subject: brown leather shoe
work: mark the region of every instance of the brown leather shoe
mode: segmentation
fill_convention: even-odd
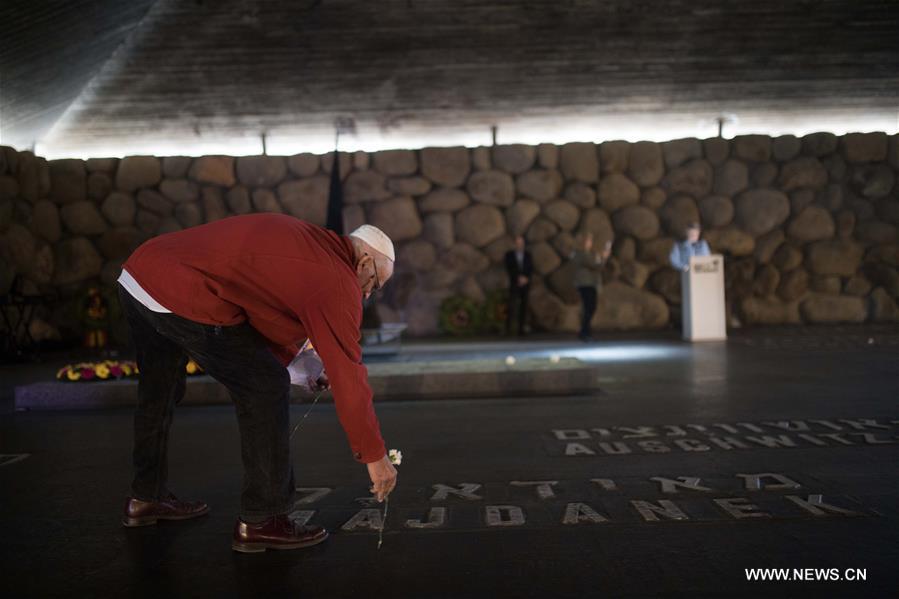
[[[141,500],[130,496],[126,501],[122,523],[126,527],[138,527],[156,524],[160,520],[185,520],[205,515],[210,511],[207,504],[203,502],[190,502],[182,501],[170,493],[166,498],[153,502]]]
[[[232,543],[232,549],[239,552],[248,553],[264,552],[268,549],[286,550],[312,546],[327,540],[328,532],[323,527],[315,525],[298,525],[293,522],[285,515],[278,515],[260,523],[248,523],[238,518],[234,531]]]

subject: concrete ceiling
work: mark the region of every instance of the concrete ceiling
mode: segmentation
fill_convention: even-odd
[[[499,125],[499,141],[566,141],[570,139],[651,138],[715,134],[715,117],[726,114],[730,133],[754,130],[805,132],[810,129],[895,130],[899,124],[899,3],[894,0],[617,0],[597,1],[575,0],[244,0],[44,1],[5,3],[0,12],[2,42],[0,106],[1,141],[25,148],[36,140],[44,154],[81,156],[134,153],[258,153],[261,133],[266,132],[271,154],[331,148],[335,117],[353,117],[358,129],[340,143],[346,149],[489,143],[491,124]]]

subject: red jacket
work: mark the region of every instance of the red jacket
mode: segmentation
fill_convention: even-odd
[[[338,415],[356,460],[367,463],[381,459],[386,454],[367,379],[367,370],[361,360],[360,337],[362,294],[354,268],[354,253],[350,239],[285,214],[254,214],[229,218],[182,231],[161,235],[141,244],[123,266],[148,294],[179,317],[206,324],[233,325],[246,320],[268,340],[274,354],[286,366],[298,352],[298,346],[309,337],[323,362],[330,381]]]

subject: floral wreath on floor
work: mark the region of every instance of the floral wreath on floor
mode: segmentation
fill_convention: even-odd
[[[135,361],[119,361],[105,360],[98,362],[84,362],[67,365],[58,370],[56,380],[67,382],[93,382],[137,377],[140,373]],[[187,375],[196,375],[203,374],[203,370],[193,359],[189,359],[185,368]]]

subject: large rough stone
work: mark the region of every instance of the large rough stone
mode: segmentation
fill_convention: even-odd
[[[750,181],[753,186],[762,188],[773,187],[778,175],[778,165],[772,162],[765,162],[753,165],[751,172]]]
[[[99,276],[103,265],[103,260],[92,243],[86,237],[73,237],[62,241],[56,245],[55,260],[56,266],[54,280],[55,285],[66,285],[79,282]]]
[[[368,170],[371,163],[371,159],[369,154],[363,151],[356,151],[352,156],[352,167],[354,171],[361,171]]]
[[[175,179],[185,178],[189,170],[192,160],[190,157],[184,156],[174,156],[170,157],[166,157],[162,159],[162,170],[163,174],[166,178]]]
[[[808,206],[813,204],[816,198],[814,191],[807,189],[803,189],[792,192],[790,195],[791,213],[797,214],[803,211]]]
[[[353,155],[347,152],[338,152],[338,167],[341,180],[345,180],[353,170]],[[334,152],[331,152],[321,157],[321,169],[324,174],[330,175],[334,164]]]
[[[224,196],[221,188],[208,186],[201,189],[201,197],[205,218],[207,223],[223,219],[229,216],[224,200]]]
[[[503,216],[499,209],[485,204],[475,204],[459,212],[455,218],[455,233],[457,239],[479,248],[484,247],[505,233],[505,224]]]
[[[463,185],[468,178],[470,170],[469,151],[463,147],[454,147],[452,148],[428,148],[421,150],[421,170],[423,175],[437,185],[448,187],[457,187]]]
[[[428,193],[432,189],[432,184],[425,178],[418,176],[393,178],[387,180],[387,189],[394,194],[401,195],[421,196]]]
[[[284,180],[287,175],[287,162],[285,157],[279,156],[258,155],[256,156],[244,156],[237,158],[236,165],[237,178],[242,184],[253,187],[274,187]]]
[[[344,198],[347,203],[353,203],[375,201],[379,201],[391,197],[391,193],[387,190],[385,177],[381,173],[374,170],[352,172],[347,178],[344,185]],[[293,181],[287,183],[288,185],[298,183]]]
[[[894,267],[899,267],[899,244],[887,244],[878,246],[869,249],[865,258],[866,262],[881,262]]]
[[[515,246],[513,238],[509,235],[504,235],[487,245],[484,251],[492,263],[500,264],[504,264],[504,259],[507,252],[514,249]]]
[[[662,147],[665,164],[669,169],[677,168],[689,160],[697,159],[702,157],[702,146],[700,141],[695,138],[683,138],[662,143]]]
[[[875,285],[883,287],[892,297],[899,298],[899,269],[880,263],[870,263],[864,265],[863,271],[867,278]]]
[[[776,137],[772,141],[772,155],[774,159],[779,162],[785,162],[794,158],[798,155],[801,149],[802,143],[800,139],[793,135],[784,135]]]
[[[48,244],[44,243],[40,243],[37,247],[33,261],[29,270],[26,274],[27,278],[38,285],[50,285],[52,281],[55,267],[55,259],[52,247]]]
[[[574,249],[576,244],[575,238],[571,233],[564,231],[556,235],[552,240],[552,244],[559,255],[565,257],[569,256]]]
[[[157,234],[160,235],[167,233],[175,232],[183,230],[183,228],[176,218],[172,216],[163,219],[159,226]]]
[[[225,200],[229,210],[236,215],[246,214],[252,211],[252,206],[250,198],[250,192],[245,186],[239,185],[228,190],[225,195]],[[176,215],[179,206],[176,205]]]
[[[664,299],[660,296],[645,290],[637,289],[616,281],[605,286],[599,296],[597,304],[597,313],[593,321],[594,325],[604,329],[656,329],[665,327],[668,323],[670,315],[668,307]]]
[[[198,203],[183,203],[176,205],[174,215],[178,223],[184,228],[188,228],[197,226],[203,223],[203,215]]]
[[[515,174],[523,173],[527,171],[534,165],[536,157],[536,149],[532,146],[521,144],[515,144],[511,145],[498,145],[492,147],[492,163],[494,168],[508,173]]]
[[[611,213],[626,206],[638,204],[640,200],[640,190],[638,186],[625,175],[618,172],[614,172],[602,177],[598,186],[598,198],[600,206],[605,210]]]
[[[516,179],[516,185],[517,189],[520,194],[538,201],[543,202],[559,197],[563,184],[562,176],[557,170],[534,170],[519,175]]]
[[[549,331],[560,332],[564,331],[573,332],[577,330],[578,322],[579,307],[575,305],[568,306],[556,295],[541,285],[532,286],[529,301],[530,308],[533,318],[532,323],[536,329]]]
[[[699,208],[702,222],[706,227],[713,228],[724,227],[732,222],[734,215],[734,209],[732,201],[728,198],[722,196],[712,195],[704,198],[699,202]]]
[[[806,135],[801,139],[802,145],[802,151],[804,154],[816,157],[821,157],[832,153],[836,151],[838,144],[838,138],[833,133],[825,132],[819,132]]]
[[[882,220],[894,224],[899,225],[899,201],[894,201],[888,200],[879,202],[876,208],[876,215]]]
[[[784,303],[771,298],[749,297],[742,300],[740,307],[744,322],[749,325],[766,325],[799,324],[801,320],[799,313],[798,302],[792,302]]]
[[[561,264],[561,259],[550,244],[546,242],[540,242],[531,246],[530,250],[532,257],[535,271],[541,275],[546,276],[558,268]]]
[[[419,201],[419,207],[423,213],[440,211],[451,212],[455,212],[468,206],[471,202],[469,195],[462,190],[450,188],[439,188],[430,192]]]
[[[885,244],[894,242],[897,238],[897,227],[894,225],[874,220],[869,220],[857,224],[857,233],[859,238],[864,242],[876,244]]]
[[[580,296],[574,284],[574,271],[576,267],[574,263],[570,262],[566,262],[555,270],[546,278],[546,282],[553,293],[559,297],[566,305],[577,305],[580,301]]]
[[[613,239],[615,235],[611,222],[607,213],[599,208],[592,208],[585,211],[582,215],[579,227],[579,231],[583,233],[592,233],[594,238],[594,247],[602,247],[605,242]]]
[[[423,226],[413,199],[409,197],[398,197],[374,204],[369,211],[371,224],[379,228],[394,241],[401,241],[417,237],[421,234]]]
[[[584,183],[576,182],[567,186],[564,193],[564,199],[568,200],[581,208],[591,208],[596,205],[596,191],[590,186]]]
[[[847,201],[847,205],[856,215],[857,219],[859,222],[875,218],[874,206],[870,201],[854,196],[850,195]]]
[[[99,172],[110,174],[114,172],[118,163],[118,158],[90,158],[85,161],[85,167],[88,173]]]
[[[287,164],[290,173],[297,177],[303,178],[312,176],[319,170],[320,162],[319,156],[309,153],[302,153],[288,157]]]
[[[137,202],[138,206],[162,216],[168,216],[172,214],[174,207],[172,202],[159,193],[151,189],[141,189],[137,195]]]
[[[704,235],[714,253],[727,253],[734,256],[744,256],[752,254],[755,248],[755,242],[754,238],[741,229],[734,227],[728,227],[721,229],[714,229],[706,231]]]
[[[777,291],[777,295],[785,301],[789,302],[793,302],[804,297],[808,290],[809,284],[809,277],[808,272],[801,268],[796,268],[782,276]]]
[[[806,322],[815,323],[862,322],[866,319],[867,313],[864,299],[856,297],[813,293],[802,302],[800,307],[801,313]]]
[[[857,270],[861,260],[863,251],[862,247],[853,241],[840,239],[814,242],[808,248],[806,256],[806,265],[812,273],[825,275],[852,276]]]
[[[389,150],[377,152],[372,155],[374,168],[376,170],[384,175],[394,177],[412,175],[418,171],[418,162],[415,152],[411,150]]]
[[[653,291],[660,295],[671,305],[679,306],[682,302],[681,285],[681,274],[674,269],[669,267],[656,270],[650,277],[649,286]]]
[[[540,206],[536,201],[525,199],[517,201],[510,207],[506,211],[507,230],[512,236],[524,234],[530,225],[540,212]]]
[[[874,199],[886,197],[894,187],[895,177],[892,169],[888,166],[884,164],[870,165],[858,166],[854,168],[851,178],[851,182],[854,188],[864,197]]]
[[[159,185],[159,189],[165,197],[174,202],[196,202],[200,195],[200,187],[195,183],[186,179],[165,179]]]
[[[278,188],[278,196],[286,212],[296,217],[321,226],[325,225],[327,218],[327,208],[330,185],[329,177],[321,175],[305,179],[284,181]]]
[[[79,159],[63,159],[49,161],[49,172],[51,181],[52,199],[59,204],[66,204],[86,200],[87,178],[84,162]]]
[[[753,286],[755,294],[761,296],[770,296],[774,294],[777,289],[780,282],[780,274],[777,268],[769,264],[767,264],[760,267],[756,273],[755,280]]]
[[[41,200],[35,203],[32,214],[32,229],[36,235],[51,243],[56,243],[61,237],[61,224],[59,210],[55,203],[45,200]]]
[[[487,171],[493,168],[491,159],[490,148],[481,146],[473,149],[472,152],[472,165],[476,171]]]
[[[894,134],[890,139],[890,144],[888,160],[890,166],[895,169],[899,171],[899,134]]]
[[[454,220],[452,214],[445,212],[438,212],[425,215],[423,226],[423,238],[434,244],[438,249],[445,250],[450,248],[455,243],[454,226]]]
[[[94,200],[102,200],[113,190],[113,183],[110,175],[104,172],[96,172],[88,174],[87,183],[87,193],[88,197]]]
[[[539,217],[533,221],[526,234],[526,240],[533,243],[546,241],[551,239],[558,233],[559,229],[555,223],[544,217]]]
[[[643,288],[650,274],[650,270],[648,266],[636,261],[629,260],[621,262],[621,279],[633,287],[638,288]]]
[[[821,189],[828,183],[828,174],[822,163],[817,158],[809,157],[801,157],[790,161],[783,166],[779,180],[780,187],[786,191],[803,188]]]
[[[801,265],[803,261],[803,256],[801,251],[797,248],[789,243],[782,243],[774,253],[771,259],[771,263],[784,273],[791,271]]]
[[[845,135],[841,138],[842,144],[843,155],[847,162],[852,163],[881,162],[887,159],[888,145],[888,138],[886,134],[881,132],[875,133],[852,133]]]
[[[702,197],[710,193],[712,188],[713,172],[711,165],[704,160],[694,160],[670,171],[666,178],[665,183],[670,192],[677,193],[685,193],[697,197]]]
[[[127,192],[132,192],[145,187],[152,187],[158,184],[162,177],[161,162],[153,156],[127,156],[120,161],[116,174],[116,187],[120,190]]]
[[[14,207],[14,202],[10,200],[0,200],[0,233],[5,232],[13,221]],[[3,152],[0,152],[0,156],[2,156]]]
[[[281,205],[275,193],[267,189],[257,189],[252,192],[252,204],[256,212],[267,213],[284,213],[284,209]],[[302,202],[297,201],[296,210],[303,211]],[[321,208],[313,208],[312,211],[319,210]]]
[[[771,138],[766,135],[743,135],[735,137],[732,141],[733,153],[736,158],[748,161],[757,162],[765,162],[769,160],[771,156]]]
[[[17,177],[19,188],[19,196],[24,199],[30,202],[35,202],[41,198],[41,166],[38,160],[32,152],[26,151],[17,153],[18,168],[17,166]]]
[[[28,271],[32,266],[38,242],[30,231],[19,223],[13,223],[0,238],[0,255],[3,259],[0,263],[12,264],[14,272],[24,273]]]
[[[537,147],[537,151],[538,163],[541,168],[548,169],[557,169],[559,164],[559,147],[553,144],[539,144]]]
[[[4,201],[13,200],[17,198],[19,194],[19,185],[16,179],[10,176],[0,176],[0,201]]]
[[[665,168],[661,146],[654,142],[638,142],[631,145],[627,173],[630,179],[642,187],[653,186],[660,182],[665,173]]]
[[[101,208],[102,213],[113,226],[125,226],[133,224],[137,207],[133,198],[128,194],[121,192],[112,192],[104,201]]]
[[[95,235],[102,234],[107,228],[106,223],[94,203],[90,201],[85,200],[63,205],[60,212],[61,218],[67,229],[72,233],[76,235]]]
[[[565,231],[569,231],[574,229],[580,218],[580,210],[573,204],[564,200],[556,200],[545,206],[543,211],[546,217],[558,225],[561,230]]]
[[[816,241],[830,238],[834,236],[835,232],[835,224],[831,215],[828,211],[821,207],[813,205],[807,207],[797,216],[790,222],[787,231],[791,237],[802,242]]]
[[[451,271],[465,273],[475,273],[485,271],[490,265],[490,260],[485,254],[470,244],[464,243],[457,243],[441,256],[441,265]]]
[[[668,265],[670,253],[675,242],[674,238],[666,237],[662,237],[640,242],[639,247],[638,257],[641,262],[661,266]]]
[[[573,180],[588,183],[596,183],[599,177],[599,160],[596,146],[592,143],[579,143],[567,143],[561,147],[560,160],[560,168],[566,180]]]
[[[641,197],[641,204],[652,210],[658,210],[664,205],[667,200],[667,192],[659,187],[652,187],[643,190]]]
[[[727,159],[730,153],[730,145],[728,140],[719,137],[706,139],[702,141],[704,155],[707,161],[714,166],[718,166],[724,163]]]
[[[189,178],[201,183],[229,187],[233,186],[236,182],[234,163],[234,158],[229,156],[204,156],[194,160],[189,170]]]
[[[630,144],[626,141],[616,140],[602,143],[599,148],[601,170],[603,174],[615,172],[623,172],[627,170],[630,150]]]
[[[748,175],[748,169],[744,163],[736,160],[728,160],[715,170],[713,189],[714,193],[723,196],[730,197],[742,191],[747,187],[749,182]]]
[[[656,236],[659,232],[659,220],[655,213],[643,206],[636,205],[626,207],[618,211],[613,215],[613,219],[615,226],[615,230],[627,235],[631,235],[636,238],[642,240],[650,239]]]
[[[840,295],[841,289],[841,283],[840,278],[836,276],[814,275],[811,280],[811,289],[815,292],[833,295]]]
[[[700,221],[700,215],[696,203],[691,196],[683,195],[676,195],[667,202],[660,211],[660,216],[666,231],[676,237],[681,238],[685,237],[687,226],[692,223],[696,223]]]
[[[843,200],[843,189],[841,185],[837,184],[831,184],[818,194],[818,203],[828,211],[835,212],[842,206]]]
[[[839,154],[833,154],[821,159],[823,164],[828,172],[829,176],[831,182],[840,183],[846,180],[848,171],[848,167],[846,163]]]
[[[738,196],[735,204],[737,219],[746,231],[752,235],[757,236],[764,234],[783,224],[790,214],[790,202],[786,195],[779,191],[768,189],[755,189],[744,192]]]
[[[137,229],[133,227],[119,227],[107,230],[97,242],[97,246],[103,255],[107,260],[113,260],[127,258],[142,242],[144,238],[143,234]]]
[[[510,206],[514,202],[515,194],[515,187],[512,177],[506,173],[499,171],[493,170],[473,173],[468,181],[467,188],[470,195],[475,201],[497,206]]]
[[[346,205],[343,207],[342,214],[344,231],[349,232],[353,231],[362,225],[366,223],[367,220],[363,206],[357,204],[355,205]]]
[[[878,287],[871,294],[869,299],[871,320],[878,322],[899,322],[899,307],[897,304],[883,288]]]
[[[870,281],[863,274],[859,273],[849,278],[843,288],[843,292],[848,295],[859,296],[866,296],[871,291],[872,285]]]
[[[397,253],[397,264],[402,266],[402,268],[420,271],[425,271],[433,267],[436,261],[436,250],[433,244],[423,240],[415,240],[402,245]]]

